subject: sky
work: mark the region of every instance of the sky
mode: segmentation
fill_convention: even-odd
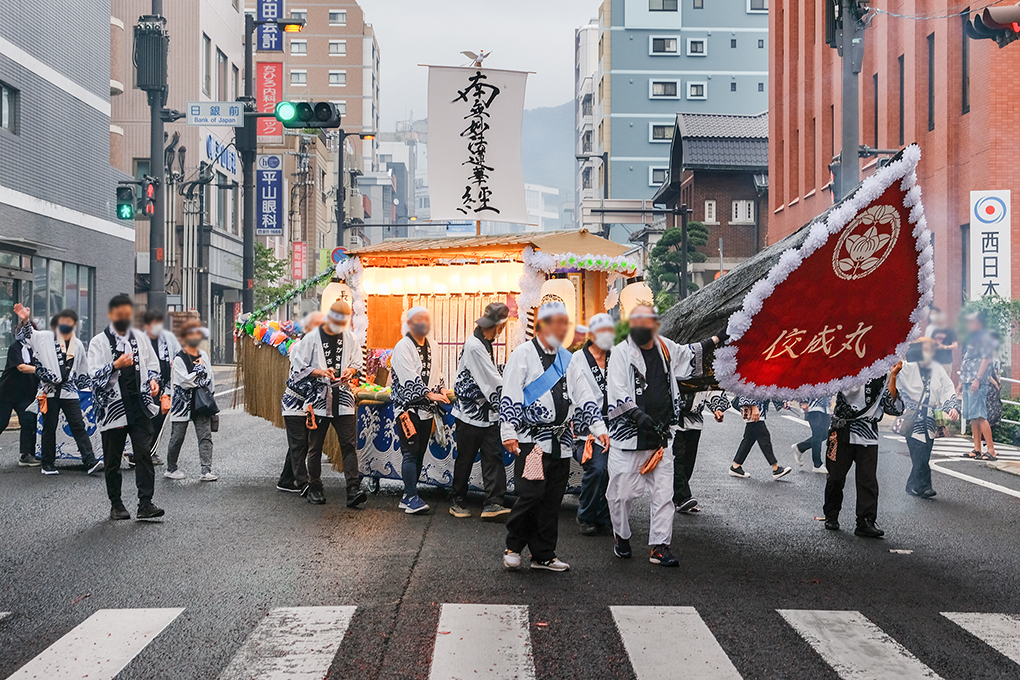
[[[359,0],[368,22],[374,26],[380,49],[381,131],[393,131],[397,120],[426,118],[427,109],[427,69],[417,64],[456,66],[467,65],[468,59],[459,53],[463,50],[493,52],[484,65],[494,68],[533,71],[528,80],[526,108],[556,106],[572,99],[574,83],[574,30],[598,15],[599,0]]]

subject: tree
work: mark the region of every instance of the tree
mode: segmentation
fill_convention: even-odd
[[[655,297],[656,302],[660,307],[672,299],[667,295],[680,292],[680,274],[682,267],[682,228],[678,226],[665,231],[660,239],[652,249],[647,270],[647,279]],[[708,229],[702,222],[692,221],[687,223],[688,235],[688,264],[707,261],[707,256],[697,251],[698,247],[708,245]],[[688,288],[692,291],[698,288],[691,282],[688,267]]]
[[[260,308],[290,292],[294,288],[294,284],[282,284],[278,283],[287,275],[288,261],[276,257],[273,250],[256,241],[255,246],[255,307]]]

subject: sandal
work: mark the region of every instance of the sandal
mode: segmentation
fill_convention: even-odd
[[[973,450],[968,453],[960,454],[961,459],[962,458],[974,460],[980,460],[983,454],[979,451]]]
[[[998,460],[998,456],[987,453],[986,452],[983,456],[984,461],[985,460],[994,462]]]

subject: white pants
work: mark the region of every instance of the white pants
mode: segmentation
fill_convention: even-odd
[[[625,540],[631,537],[629,518],[634,500],[644,495],[646,491],[650,493],[650,514],[649,545],[671,544],[675,507],[672,501],[673,491],[674,462],[670,447],[666,446],[664,456],[654,470],[644,475],[640,473],[640,468],[654,451],[630,451],[611,446],[608,459],[609,481],[607,496],[614,533]]]

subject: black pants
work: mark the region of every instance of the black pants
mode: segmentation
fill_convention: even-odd
[[[414,411],[408,412],[416,434],[409,438],[404,436],[403,428],[398,417],[395,426],[402,454],[401,474],[405,489],[405,495],[410,496],[417,495],[417,486],[421,473],[425,454],[428,448],[434,422],[433,418],[420,419]]]
[[[807,439],[801,442],[796,445],[800,452],[806,452],[809,448],[812,452],[812,458],[814,467],[819,467],[823,465],[822,450],[828,436],[831,418],[829,414],[816,411],[807,411],[806,418],[811,430],[811,436]]]
[[[160,433],[169,414],[165,414],[161,412],[150,419],[153,426],[153,446],[155,446]],[[155,403],[159,403],[158,398]]]
[[[543,456],[544,480],[528,480],[523,477],[526,456],[533,448],[534,444],[520,444],[520,452],[515,462],[514,472],[516,501],[507,520],[507,533],[506,546],[508,550],[518,553],[529,547],[533,561],[545,562],[555,558],[558,533],[559,510],[566,488],[570,471],[570,458],[562,458],[548,454]]]
[[[122,484],[121,463],[127,438],[131,437],[132,453],[135,464],[135,478],[140,504],[151,501],[154,493],[154,481],[155,475],[151,457],[151,450],[153,433],[151,419],[142,416],[131,420],[127,426],[103,431],[102,440],[105,468],[105,479],[109,498],[112,504],[118,504],[122,502],[121,494]]]
[[[699,429],[677,431],[675,435],[672,448],[674,459],[674,484],[673,503],[679,505],[693,497],[689,483],[695,465],[701,433]]]
[[[309,487],[321,489],[322,451],[327,432],[330,427],[334,429],[340,445],[344,473],[348,492],[360,486],[360,476],[357,452],[357,428],[355,415],[343,415],[330,418],[316,417],[317,428],[308,432],[308,443],[306,465]]]
[[[845,481],[852,465],[856,463],[857,517],[858,522],[867,519],[876,520],[877,514],[879,487],[877,477],[878,448],[877,444],[865,446],[850,444],[848,428],[842,428],[837,431],[837,446],[835,460],[827,459],[827,476],[823,509],[825,517],[831,519],[838,519],[843,501]]]
[[[22,456],[34,456],[35,450],[37,419],[36,414],[27,410],[35,400],[29,399],[16,402],[0,401],[0,435],[7,428],[13,412],[17,412],[20,428],[20,445],[19,449]]]
[[[458,501],[463,501],[468,491],[470,473],[477,455],[481,452],[481,470],[485,495],[484,505],[496,504],[503,505],[506,489],[506,472],[502,458],[503,447],[501,442],[498,424],[482,427],[456,420],[457,457],[455,461],[452,489],[452,498]]]
[[[737,465],[742,465],[749,454],[753,445],[757,443],[769,464],[774,466],[778,462],[774,454],[770,434],[764,419],[759,421],[746,423],[743,438],[738,447],[734,460]]]
[[[592,457],[588,462],[583,464],[584,473],[582,479],[578,503],[577,522],[583,524],[593,524],[603,527],[611,527],[611,520],[608,501],[606,496],[609,482],[608,461],[608,450],[604,450],[597,439],[592,444]],[[574,455],[575,459],[579,461],[583,458],[583,454],[586,438],[575,440]]]
[[[906,441],[912,464],[912,469],[906,485],[907,489],[920,493],[932,489],[930,462],[930,458],[933,446],[933,440],[926,437],[925,441],[920,441],[908,435]]]
[[[308,483],[308,477],[306,460],[309,446],[309,431],[306,426],[306,416],[284,416],[288,445],[287,454],[278,484],[285,487],[292,483],[302,487]]]
[[[95,460],[92,445],[88,435],[82,414],[79,399],[49,399],[47,412],[43,416],[43,429],[41,443],[41,455],[43,465],[53,465],[56,458],[56,430],[58,426],[59,414],[63,412],[70,428],[83,463],[87,466]]]

